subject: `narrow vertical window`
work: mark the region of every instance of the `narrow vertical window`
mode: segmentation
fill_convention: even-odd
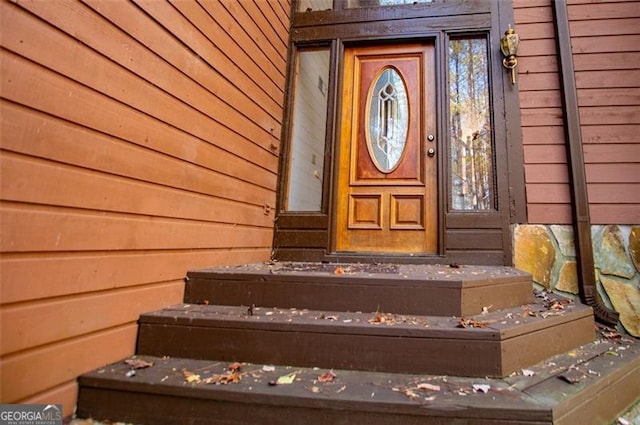
[[[323,186],[327,108],[328,81],[329,77],[330,53],[328,48],[320,49],[302,49],[298,51],[296,61],[295,82],[292,119],[292,131],[291,136],[286,211],[321,211]]]
[[[496,209],[495,200],[495,182],[492,129],[489,94],[487,40],[479,37],[451,39],[449,45],[450,153],[450,191],[451,195],[450,204],[452,210],[477,210],[484,211]]]

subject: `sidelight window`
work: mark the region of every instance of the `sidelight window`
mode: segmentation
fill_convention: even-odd
[[[285,209],[289,211],[321,211],[322,203],[327,115],[327,104],[330,58],[330,52],[328,48],[298,49],[296,60],[294,96],[293,100],[291,145],[289,155],[288,186],[286,204]]]
[[[494,149],[490,108],[489,72],[486,37],[451,39],[449,43],[449,118],[450,156],[449,160],[450,176],[450,205],[452,210],[488,211],[496,209]]]

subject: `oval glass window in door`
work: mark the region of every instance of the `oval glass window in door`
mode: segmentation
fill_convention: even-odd
[[[396,69],[390,67],[384,69],[372,83],[366,106],[366,140],[370,155],[377,168],[384,173],[390,173],[398,166],[406,145],[409,120],[409,110],[406,86],[400,74]]]

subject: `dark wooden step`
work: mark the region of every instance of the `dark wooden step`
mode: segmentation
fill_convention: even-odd
[[[637,400],[640,393],[640,347],[637,341],[617,341],[600,339],[532,366],[526,375],[521,372],[504,379],[470,378],[334,370],[334,382],[319,382],[318,377],[328,370],[322,369],[276,366],[274,371],[265,371],[262,364],[243,363],[240,370],[240,382],[223,385],[206,384],[205,379],[228,372],[228,361],[194,360],[142,356],[137,358],[152,362],[153,366],[135,371],[135,376],[128,376],[132,367],[122,362],[89,373],[79,378],[79,395],[77,415],[82,418],[106,419],[148,425],[196,425],[235,424],[239,425],[344,424],[400,424],[404,425],[481,424],[561,424],[612,423],[620,412]],[[272,386],[268,383],[290,373],[297,373],[293,384]],[[577,371],[584,375],[578,383],[568,383],[566,376],[574,376]],[[488,393],[474,391],[474,385],[489,385]],[[201,380],[186,381],[189,374],[198,374]]]
[[[592,310],[584,305],[562,304],[559,310],[549,309],[552,299],[538,299],[533,304],[465,318],[430,316],[412,316],[371,312],[335,312],[257,307],[250,316],[247,307],[192,305],[180,305],[141,316],[137,353],[144,355],[183,357],[232,361],[236,359],[259,363],[268,363],[401,373],[427,373],[478,377],[491,376],[496,377],[505,376],[548,357],[588,342],[594,338]]]
[[[490,306],[497,309],[513,307],[532,302],[532,283],[530,274],[509,267],[495,266],[466,266],[365,264],[283,263],[273,263],[230,267],[220,267],[188,272],[184,302],[196,304],[201,303],[224,305],[243,305],[337,311],[383,311],[401,314],[415,314],[435,316],[465,316],[479,313],[483,307]]]

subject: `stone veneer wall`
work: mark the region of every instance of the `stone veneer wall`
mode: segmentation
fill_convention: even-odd
[[[620,313],[620,321],[625,330],[636,337],[640,337],[640,225],[593,225],[592,230],[592,239],[598,291],[607,305]],[[575,245],[572,225],[518,225],[513,228],[514,242],[514,263],[517,268],[532,273],[535,286],[540,286],[566,296],[577,298],[578,286]]]

